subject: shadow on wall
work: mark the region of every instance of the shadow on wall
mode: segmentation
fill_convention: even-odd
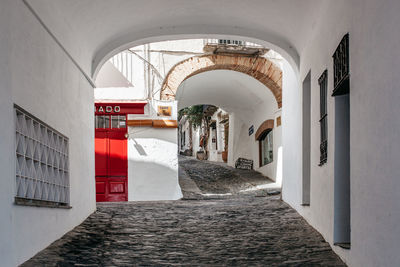
[[[148,156],[142,145],[139,144],[136,140],[132,138],[133,142],[135,143],[134,146],[139,155],[144,156]]]

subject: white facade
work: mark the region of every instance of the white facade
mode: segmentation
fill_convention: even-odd
[[[93,90],[91,83],[104,62],[118,52],[133,46],[157,41],[189,38],[242,37],[278,51],[284,58],[282,125],[283,167],[283,199],[298,211],[314,227],[320,232],[338,254],[349,266],[396,266],[400,260],[397,243],[400,238],[399,219],[400,183],[397,165],[400,154],[398,136],[400,125],[397,110],[400,94],[397,87],[400,82],[398,53],[400,44],[398,33],[400,3],[396,0],[280,1],[260,1],[252,2],[220,0],[217,5],[212,1],[143,1],[137,10],[138,1],[120,1],[118,5],[108,0],[71,2],[67,1],[24,1],[2,0],[0,11],[0,105],[2,128],[0,132],[0,168],[4,177],[0,182],[0,208],[3,215],[0,219],[0,257],[4,266],[14,266],[26,260],[81,222],[95,209],[93,135]],[[13,106],[14,102],[70,138],[71,210],[17,206],[13,204],[15,172]],[[350,102],[351,220],[351,250],[345,250],[333,245],[335,120],[334,98],[328,97],[328,162],[319,168],[319,90],[317,79],[324,70],[328,68],[328,93],[332,92],[332,55],[343,35],[350,33],[350,71],[351,75]],[[302,82],[311,69],[311,199],[309,207],[302,206]],[[231,122],[237,121],[236,127],[246,133],[248,125],[242,127],[244,109],[237,113],[219,105],[233,115]],[[30,4],[39,17],[39,21],[25,3]],[[255,125],[263,120],[252,119],[248,124]],[[267,115],[274,116],[275,110]],[[228,100],[234,101],[234,94]]]
[[[95,209],[94,156],[94,139],[93,88],[77,68],[32,15],[22,1],[2,1],[0,11],[0,34],[1,38],[0,57],[0,119],[2,126],[0,132],[0,168],[2,175],[0,182],[0,249],[1,266],[16,266],[22,263],[85,220]],[[15,131],[13,109],[13,104],[17,104],[50,126],[69,138],[70,209],[21,206],[13,204],[16,193],[15,176],[16,163],[15,154]]]
[[[171,128],[135,127],[128,127],[128,201],[135,201],[162,200],[174,200],[182,198],[182,193],[178,181],[177,133],[177,128]],[[132,114],[128,115],[128,120],[143,119],[161,119],[176,120],[177,116],[177,105],[175,101],[161,101],[153,100],[148,103],[144,115]],[[171,116],[167,117],[158,117],[157,110],[158,105],[167,106],[171,106],[172,110]]]
[[[282,180],[282,133],[281,126],[276,126],[276,118],[281,116],[281,111],[278,107],[277,103],[270,89],[252,77],[242,73],[226,70],[216,70],[198,74],[187,79],[180,85],[177,92],[178,108],[199,104],[209,104],[217,106],[229,113],[229,124],[228,165],[235,166],[236,160],[240,157],[253,160],[254,169],[260,172],[280,184]],[[255,138],[255,133],[259,127],[265,120],[274,120],[273,137],[274,135],[274,158],[273,162],[261,167],[259,163],[259,145]],[[249,129],[253,124],[254,133],[249,136]],[[281,65],[283,60],[275,60],[277,64]]]
[[[190,124],[186,117],[184,116],[179,120],[178,135],[178,150],[180,154],[184,153],[188,150],[196,150],[197,146],[193,146],[193,135],[195,135],[198,129],[191,129]],[[192,136],[190,136],[191,134],[192,132]]]
[[[286,75],[286,91],[284,84],[283,97],[283,143],[284,147],[283,192],[283,199],[298,210],[301,215],[320,232],[338,254],[351,266],[396,266],[400,260],[397,245],[400,235],[400,229],[397,225],[400,218],[399,207],[400,196],[397,192],[400,186],[396,164],[399,154],[398,130],[400,125],[398,119],[391,120],[389,115],[397,112],[399,92],[396,88],[400,80],[394,76],[393,71],[399,69],[398,57],[393,51],[399,50],[399,39],[393,35],[394,25],[400,22],[394,11],[399,9],[399,1],[365,1],[335,2],[324,3],[320,16],[309,40],[309,44],[301,54],[300,76],[296,77],[289,69]],[[333,89],[333,69],[332,56],[343,35],[348,32],[350,37],[350,175],[351,249],[347,250],[333,245],[334,227],[334,204],[335,98],[330,96]],[[300,85],[311,69],[311,203],[309,207],[301,206],[301,189],[302,151],[300,135],[302,130],[301,117],[301,104],[302,93]],[[324,166],[319,167],[319,93],[318,78],[327,67],[328,74],[328,161]],[[378,129],[385,129],[379,135]],[[284,165],[289,164],[290,168]]]
[[[229,122],[227,121],[222,122],[222,119],[226,116],[230,116],[223,110],[219,108],[215,112],[211,117],[210,122],[214,122],[216,126],[215,129],[210,126],[210,134],[209,139],[207,143],[207,149],[208,155],[207,160],[212,161],[219,162],[223,162],[222,153],[225,149],[225,126],[226,122],[229,126]],[[179,122],[178,138],[179,144],[179,152],[184,155],[186,151],[191,149],[191,156],[196,157],[196,153],[203,150],[200,146],[200,139],[201,135],[205,133],[205,127],[204,125],[196,127],[190,127],[191,125],[189,121],[186,116],[183,116]]]
[[[115,99],[146,99],[151,98],[160,99],[160,89],[164,80],[170,69],[178,63],[186,59],[194,56],[203,54],[203,39],[191,39],[187,40],[170,41],[151,43],[130,48],[116,55],[106,62],[97,75],[96,82],[95,97],[98,99],[104,99],[108,97]],[[109,94],[111,89],[114,94]]]

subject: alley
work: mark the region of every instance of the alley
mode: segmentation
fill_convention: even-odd
[[[135,202],[98,204],[97,211],[72,231],[27,262],[22,266],[344,266],[318,232],[308,225],[297,212],[281,201],[279,195],[270,195],[275,189],[243,191],[254,186],[272,182],[254,172],[237,170],[218,164],[203,162],[186,158],[180,158],[181,164],[180,176],[184,194],[183,201]]]

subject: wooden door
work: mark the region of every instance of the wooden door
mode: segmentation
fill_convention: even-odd
[[[95,136],[95,161],[96,183],[96,202],[105,202],[126,201],[128,200],[127,179],[128,161],[127,163],[127,140],[125,136],[126,132],[126,129],[96,129]]]

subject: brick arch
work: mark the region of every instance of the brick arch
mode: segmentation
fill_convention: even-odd
[[[269,119],[269,120],[264,121],[259,127],[256,132],[255,136],[255,140],[260,140],[263,135],[266,131],[272,130],[274,127],[274,120]]]
[[[231,55],[214,55],[194,56],[176,64],[169,72],[164,80],[161,89],[161,100],[174,100],[178,88],[181,83],[190,77],[203,72],[214,70],[231,70],[240,72],[251,76],[259,81],[271,90],[277,102],[279,109],[282,105],[282,73],[281,69],[269,60],[262,57],[251,57]]]

